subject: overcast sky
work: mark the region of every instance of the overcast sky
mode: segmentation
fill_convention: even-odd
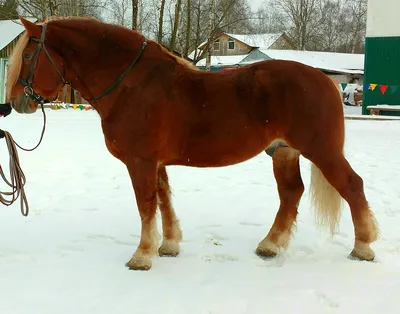
[[[265,1],[263,0],[248,0],[248,2],[251,6],[253,10],[258,9],[258,7]]]

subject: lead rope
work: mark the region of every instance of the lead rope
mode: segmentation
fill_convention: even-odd
[[[10,133],[4,130],[0,130],[0,138],[3,137],[5,138],[9,153],[10,158],[9,162],[10,174],[10,182],[6,177],[4,173],[3,169],[0,164],[0,175],[4,181],[12,190],[11,192],[4,192],[0,191],[0,202],[7,206],[11,205],[20,197],[21,203],[20,201],[21,214],[24,216],[28,216],[29,212],[29,206],[26,195],[24,187],[26,182],[26,178],[24,173],[20,165],[18,153],[16,146],[25,151],[32,151],[36,149],[41,143],[43,138],[46,126],[46,116],[43,105],[41,103],[41,107],[43,115],[43,127],[40,139],[38,144],[34,148],[30,149],[26,149],[17,144]]]

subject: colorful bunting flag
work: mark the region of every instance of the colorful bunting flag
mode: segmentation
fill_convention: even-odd
[[[348,84],[346,83],[341,83],[342,88],[343,92],[346,88]]]
[[[382,94],[386,94],[385,93],[388,87],[388,85],[380,85],[380,87]]]
[[[395,93],[399,88],[400,86],[395,85],[379,84],[373,83],[369,83],[371,84],[364,84],[364,89],[370,90],[374,91],[379,85],[379,89],[381,92],[383,96],[387,91],[389,89],[391,93]],[[366,86],[369,86],[369,88],[366,88]]]

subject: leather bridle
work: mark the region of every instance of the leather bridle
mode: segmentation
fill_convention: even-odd
[[[33,55],[28,55],[28,58],[32,58],[27,70],[26,78],[24,79],[19,78],[18,82],[24,86],[24,94],[28,97],[35,102],[39,104],[43,104],[47,100],[39,94],[34,91],[32,87],[32,84],[40,53],[43,48],[46,54],[53,66],[61,77],[63,85],[70,85],[70,82],[66,81],[63,75],[55,63],[53,59],[49,53],[44,43],[46,34],[47,24],[42,24],[42,31],[40,39],[34,37],[30,37],[30,39],[38,43]]]
[[[34,75],[41,50],[43,49],[50,61],[53,66],[56,70],[60,76],[62,81],[63,86],[67,85],[71,85],[70,82],[65,79],[63,74],[57,66],[47,49],[44,42],[46,35],[47,24],[42,24],[42,31],[40,39],[34,37],[30,37],[30,39],[38,43],[33,55],[28,55],[28,58],[32,58],[28,68],[28,71],[25,79],[18,78],[18,82],[24,86],[24,94],[32,100],[37,103],[42,105],[48,100],[43,97],[37,93],[33,90],[32,85]],[[134,66],[142,54],[144,50],[147,45],[147,41],[144,40],[138,55],[124,73],[109,87],[102,93],[98,96],[90,99],[85,99],[88,101],[96,101],[102,98],[108,94],[115,89],[120,82],[127,76],[130,71]]]

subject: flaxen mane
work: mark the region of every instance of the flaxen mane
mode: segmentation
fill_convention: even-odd
[[[22,54],[27,45],[29,41],[29,36],[25,31],[21,36],[16,46],[13,51],[12,55],[10,57],[9,61],[6,88],[6,95],[10,95],[13,87],[16,83],[19,77],[22,67],[23,59]]]

